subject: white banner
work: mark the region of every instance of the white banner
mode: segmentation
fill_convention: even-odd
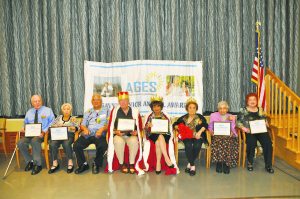
[[[130,96],[130,105],[133,107],[137,107],[140,111],[141,115],[145,115],[151,111],[149,105],[151,96],[156,95],[162,96],[164,100],[164,112],[166,112],[172,116],[179,116],[186,113],[185,106],[185,102],[189,97],[193,97],[197,100],[199,107],[197,112],[202,113],[203,101],[202,65],[202,61],[193,62],[191,61],[169,61],[147,60],[139,60],[135,61],[108,63],[85,61],[84,67],[85,83],[85,92],[84,109],[85,111],[92,107],[91,100],[92,95],[96,92],[101,94],[103,98],[103,106],[107,106],[111,110],[118,102],[117,93],[121,91],[128,91]]]

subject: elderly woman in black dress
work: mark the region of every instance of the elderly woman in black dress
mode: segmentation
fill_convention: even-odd
[[[185,148],[185,152],[188,160],[188,164],[185,170],[185,172],[190,174],[190,176],[194,176],[196,174],[195,163],[196,158],[197,158],[202,146],[202,142],[207,142],[206,135],[206,130],[208,126],[207,122],[203,115],[197,113],[198,107],[198,105],[195,99],[191,98],[190,97],[187,101],[185,108],[188,113],[182,116],[173,124],[173,128],[177,129],[181,134],[179,125],[184,125],[184,126],[189,128],[193,133],[193,134],[192,138],[187,138],[183,140],[183,141]]]

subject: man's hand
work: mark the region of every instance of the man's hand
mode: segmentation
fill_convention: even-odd
[[[90,134],[90,133],[88,129],[84,129],[82,133],[82,134],[86,136]]]
[[[123,136],[123,133],[121,131],[117,130],[116,131],[115,129],[114,134],[119,136]]]
[[[25,131],[25,129],[23,128],[19,131],[22,133],[26,132]]]
[[[96,132],[95,136],[98,138],[102,136],[103,131],[104,130],[100,129]]]
[[[42,138],[43,138],[45,134],[46,133],[42,131],[39,137]]]
[[[137,131],[133,131],[132,130],[131,135],[136,136],[137,135]]]
[[[71,127],[68,127],[68,131],[73,132],[77,131],[75,130],[77,129],[73,126],[69,126]]]

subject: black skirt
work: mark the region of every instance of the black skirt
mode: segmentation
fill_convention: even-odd
[[[160,134],[150,134],[148,138],[154,142],[154,144],[157,140]],[[166,134],[162,134],[164,138],[166,143],[168,143],[170,138],[170,135]]]

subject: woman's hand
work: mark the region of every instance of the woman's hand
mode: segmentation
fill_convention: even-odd
[[[196,133],[195,136],[195,137],[198,141],[201,137],[202,132],[200,131]]]
[[[228,115],[228,120],[233,121],[235,121],[235,116],[231,115],[229,117]]]
[[[150,121],[147,125],[147,128],[151,128],[153,125]]]
[[[214,137],[214,131],[209,131],[212,137],[213,135]]]
[[[250,129],[246,128],[247,127],[242,127],[242,130],[247,133],[250,133]]]
[[[174,128],[176,130],[178,130],[178,125],[175,125]]]

